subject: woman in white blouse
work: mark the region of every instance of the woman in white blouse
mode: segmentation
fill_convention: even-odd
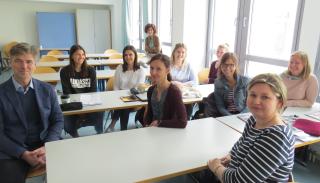
[[[145,79],[145,74],[143,69],[141,69],[139,65],[137,60],[138,58],[136,49],[133,46],[129,45],[123,49],[123,64],[118,66],[116,69],[114,77],[114,90],[124,90],[133,88],[138,86],[139,84],[144,83]],[[114,131],[114,127],[116,123],[116,122],[120,117],[121,129],[122,130],[126,130],[128,122],[129,116],[131,110],[129,109],[123,109],[119,110],[115,110],[112,117],[112,121],[108,127],[106,131]]]

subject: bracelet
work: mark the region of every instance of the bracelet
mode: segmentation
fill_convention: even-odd
[[[216,176],[216,174],[219,168],[224,167],[222,165],[218,165],[214,170],[213,172]]]

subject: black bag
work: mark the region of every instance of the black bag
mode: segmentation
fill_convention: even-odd
[[[68,103],[60,104],[60,107],[62,111],[78,110],[82,109],[83,107],[82,102],[72,102]]]
[[[212,92],[212,93],[207,96],[209,97],[204,97],[202,101],[204,105],[204,116],[207,117],[220,117],[221,115],[217,109],[214,96],[214,92]]]

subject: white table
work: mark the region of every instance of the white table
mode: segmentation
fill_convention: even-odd
[[[116,91],[112,91],[98,92],[79,94],[71,94],[70,96],[70,100],[75,102],[80,101],[81,94],[82,95],[88,95],[92,98],[96,98],[100,99],[101,104],[97,105],[88,106],[84,106],[82,110],[64,111],[63,114],[66,115],[80,114],[84,113],[99,112],[109,110],[122,109],[138,107],[147,105],[147,102],[138,101],[132,102],[124,102],[119,98],[122,96],[126,96],[130,95],[130,91],[128,90],[118,90]],[[202,97],[196,98],[188,98],[182,100],[186,104],[194,103],[202,101],[202,98],[207,96],[212,92],[214,91],[214,85],[212,84],[209,84],[205,85],[199,85],[195,86],[195,90],[196,89],[201,93]],[[60,99],[59,97],[59,101],[60,103]]]
[[[60,81],[60,73],[58,72],[54,73],[46,73],[32,74],[32,77],[39,80],[46,82],[56,82]],[[97,79],[108,79],[114,76],[115,70],[97,70],[96,73]]]
[[[121,59],[103,59],[101,60],[87,60],[87,64],[93,66],[106,66],[104,65],[111,66],[123,64],[123,60]],[[51,67],[58,68],[63,67],[69,65],[69,62],[71,61],[41,61],[36,64],[37,67]]]
[[[204,169],[209,159],[221,157],[228,153],[241,134],[235,131],[212,118],[191,121],[185,129],[181,129],[150,127],[98,135],[46,143],[47,179],[49,183],[87,183],[89,182],[100,183],[111,182],[109,183],[144,182],[153,182]]]
[[[87,53],[86,56],[88,58],[92,58],[105,59],[110,58],[108,57],[112,54],[97,53]],[[65,54],[67,55],[51,55],[59,59],[69,59],[69,54]]]
[[[282,114],[285,116],[292,115],[296,115],[300,118],[302,118],[314,120],[316,120],[305,115],[306,114],[318,111],[320,110],[320,105],[318,102],[311,107],[312,108],[294,107],[288,107],[284,113]],[[237,117],[239,115],[229,115],[231,116],[227,116],[216,118],[219,121],[235,130],[240,133],[241,133],[245,130],[244,129],[246,122],[242,120]],[[311,137],[313,138],[307,141],[301,141],[297,139],[295,145],[296,148],[320,142],[320,137]]]

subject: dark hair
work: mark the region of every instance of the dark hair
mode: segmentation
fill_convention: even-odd
[[[129,50],[133,52],[134,52],[135,57],[134,60],[133,70],[135,71],[139,69],[140,69],[140,64],[139,66],[137,59],[138,61],[138,57],[136,49],[135,50],[134,46],[130,45],[127,45],[123,50],[123,54],[122,52],[123,58],[123,62],[122,69],[123,67],[123,72],[126,72],[128,69],[128,64],[125,59],[125,52]]]
[[[155,55],[154,55],[148,63],[149,65],[154,61],[159,60],[164,64],[167,69],[170,69],[170,59],[167,55],[160,53]],[[170,72],[169,72],[167,76],[167,80],[170,81],[172,81],[172,78]]]
[[[218,71],[218,76],[219,78],[224,77],[224,75],[221,70],[221,68],[226,61],[230,59],[232,60],[235,66],[234,78],[236,78],[239,73],[240,73],[239,68],[238,62],[239,62],[236,54],[231,52],[228,52],[224,53],[221,59],[220,64]]]
[[[145,25],[144,32],[147,33],[149,28],[152,28],[154,32],[154,34],[157,34],[156,26],[153,24],[149,23]]]
[[[71,72],[72,76],[75,76],[75,66],[73,58],[72,58],[74,53],[79,50],[82,50],[86,56],[86,53],[83,47],[77,44],[76,44],[72,46],[71,46],[69,54],[69,60],[70,60],[69,64],[71,68]],[[86,57],[85,59],[81,66],[81,70],[80,75],[83,77],[88,77],[88,67],[89,67],[86,61],[87,59]]]
[[[27,43],[21,42],[23,43],[19,43],[13,46],[10,50],[10,57],[19,56],[19,55],[28,54],[32,54],[34,58],[37,55],[38,51],[36,47]]]

